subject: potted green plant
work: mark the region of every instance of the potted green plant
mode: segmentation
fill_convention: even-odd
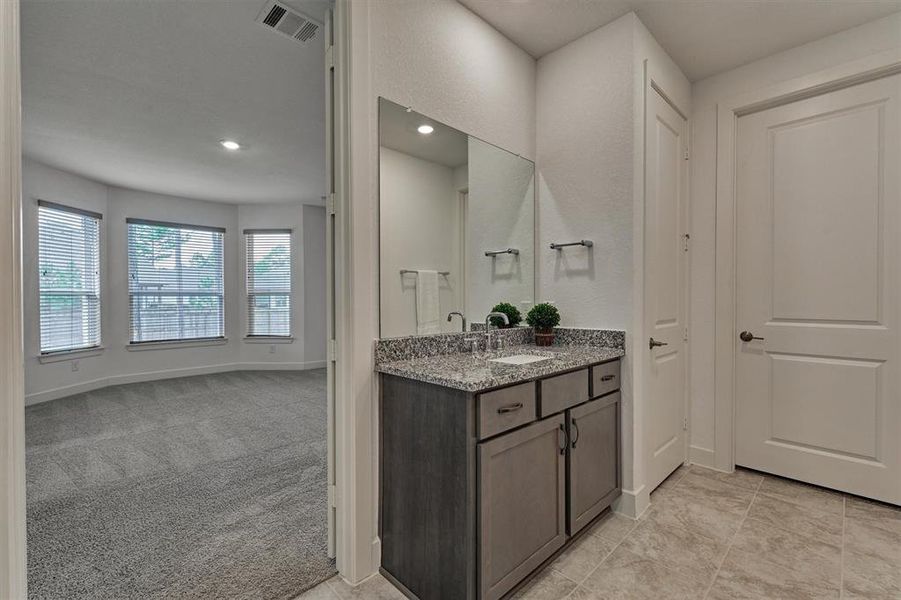
[[[560,323],[560,314],[556,307],[547,303],[540,303],[533,306],[529,311],[526,318],[526,322],[535,329],[535,343],[539,346],[549,346],[554,344],[554,328]]]
[[[493,307],[492,312],[499,312],[508,316],[508,323],[504,324],[503,320],[499,317],[492,317],[490,323],[498,328],[513,327],[522,322],[522,316],[520,312],[513,304],[506,302],[502,302]]]

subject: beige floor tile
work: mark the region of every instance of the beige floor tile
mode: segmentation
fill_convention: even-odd
[[[852,573],[845,573],[843,580],[842,600],[896,600],[901,597],[896,591],[894,592],[881,586],[872,580]]]
[[[737,468],[731,473],[727,473],[710,469],[696,465],[692,465],[691,472],[696,475],[713,479],[725,483],[748,489],[753,491],[757,489],[764,477],[759,473],[745,469]]]
[[[589,576],[571,596],[573,600],[694,600],[702,597],[708,583],[687,578],[679,572],[670,569],[659,562],[640,556],[621,547],[616,550],[595,570]]]
[[[844,563],[845,575],[852,589],[867,589],[867,587],[852,584],[859,579],[866,582],[870,588],[883,590],[892,597],[901,598],[901,533],[897,533],[878,527],[868,520],[858,520],[848,518],[845,525],[845,542]]]
[[[591,528],[589,534],[603,537],[614,542],[619,543],[637,526],[638,522],[632,519],[608,510]]]
[[[683,527],[700,534],[723,542],[727,541],[736,533],[743,518],[742,514],[719,509],[713,505],[698,500],[692,497],[682,496],[677,489],[664,496],[658,498],[649,511],[647,519],[665,525]]]
[[[803,581],[823,582],[838,589],[841,579],[841,547],[831,545],[781,529],[773,527],[755,519],[747,519],[732,542],[731,552],[746,555],[756,556],[776,565],[790,565],[796,578]]]
[[[296,600],[340,600],[339,596],[334,592],[327,582],[323,582],[297,597]]]
[[[594,535],[586,534],[576,541],[554,561],[551,567],[564,575],[573,581],[580,582],[604,560],[616,547],[617,543],[606,538]]]
[[[381,575],[376,574],[356,586],[351,586],[342,579],[337,577],[328,581],[329,585],[336,594],[340,600],[405,600],[405,596]]]
[[[779,564],[768,560],[762,555],[733,550],[728,554],[707,597],[711,600],[767,600],[771,599],[788,600],[826,600],[839,597],[839,588],[838,584],[799,574],[792,564]]]
[[[535,576],[535,578],[513,596],[513,600],[561,600],[565,598],[575,589],[577,584],[557,571],[547,568]]]
[[[640,525],[622,542],[621,547],[635,554],[660,563],[664,566],[684,574],[692,579],[707,582],[712,581],[718,565],[726,551],[727,544],[707,537],[684,528],[665,525],[649,520]]]
[[[845,515],[847,519],[865,521],[872,525],[901,535],[901,507],[894,506],[857,497],[849,496],[846,502]]]
[[[842,516],[811,508],[806,508],[797,504],[780,500],[770,496],[758,495],[755,499],[748,514],[749,518],[756,519],[775,527],[780,528],[835,546],[841,546],[842,526]]]
[[[674,491],[698,501],[707,503],[720,509],[740,514],[745,513],[756,493],[752,490],[737,486],[689,471],[679,482],[674,489]]]
[[[778,499],[797,504],[806,508],[811,508],[840,515],[844,512],[844,495],[838,492],[782,478],[767,476],[760,486],[758,493],[767,495]]]

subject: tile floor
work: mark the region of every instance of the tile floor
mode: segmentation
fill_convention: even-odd
[[[901,509],[747,470],[726,474],[694,466],[680,468],[652,494],[652,507],[637,521],[610,513],[515,596],[517,600],[585,600],[746,599],[789,600],[864,599],[901,600]],[[298,600],[403,599],[402,595],[378,575],[353,589],[337,577],[302,595]]]

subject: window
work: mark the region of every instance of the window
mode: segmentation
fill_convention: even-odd
[[[291,335],[291,230],[245,230],[246,264],[246,282],[248,309],[248,336],[277,337],[287,337]]]
[[[42,354],[99,347],[101,339],[100,292],[100,224],[101,215],[44,201],[38,201],[39,257],[40,349]]]
[[[130,303],[130,341],[134,344],[140,343],[224,338],[223,238],[225,230],[220,228],[154,222],[128,218],[129,299]]]

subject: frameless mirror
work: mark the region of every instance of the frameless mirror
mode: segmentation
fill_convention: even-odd
[[[465,323],[482,322],[495,304],[508,301],[525,314],[535,299],[535,210],[534,163],[383,98],[379,101],[380,253],[380,335],[386,337],[461,331]]]

